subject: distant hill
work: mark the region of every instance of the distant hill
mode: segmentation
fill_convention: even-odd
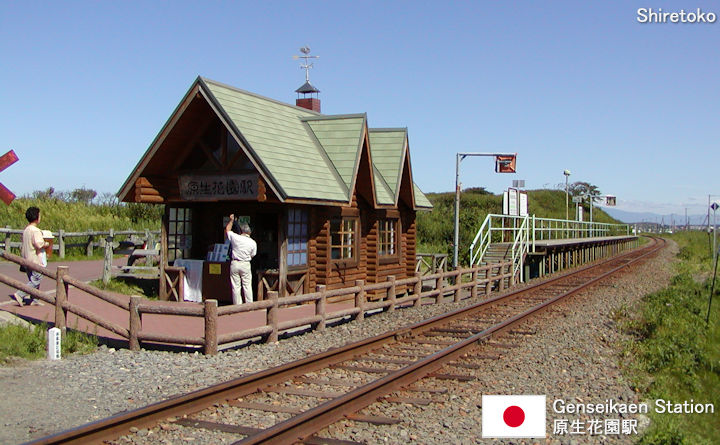
[[[616,219],[626,223],[638,223],[642,222],[663,223],[666,225],[672,225],[673,220],[676,225],[684,225],[686,222],[684,214],[659,214],[647,212],[633,212],[625,211],[605,206],[604,211]],[[706,224],[707,215],[688,215],[689,225],[697,225]]]
[[[417,251],[423,253],[445,253],[452,256],[452,247],[454,231],[454,203],[455,195],[452,191],[444,193],[432,193],[426,194],[434,207],[431,212],[419,212],[417,220],[418,245]],[[460,263],[468,264],[468,248],[488,213],[502,214],[502,195],[493,195],[482,189],[470,189],[463,192],[461,196],[460,213],[460,247],[459,251]],[[537,217],[561,219],[565,219],[565,191],[551,190],[528,190],[528,211]],[[613,223],[620,222],[598,208],[593,208],[593,221]],[[571,201],[570,216],[574,215],[574,206]],[[586,208],[586,216],[590,210]]]

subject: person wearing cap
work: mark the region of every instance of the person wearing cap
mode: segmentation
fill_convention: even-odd
[[[243,302],[248,303],[253,302],[252,277],[250,260],[257,254],[257,243],[250,237],[251,231],[248,223],[236,224],[234,214],[230,214],[229,221],[225,228],[225,235],[230,242],[231,250],[231,255],[230,276],[232,287],[233,304],[239,304]]]
[[[35,264],[45,267],[47,264],[47,259],[45,249],[49,244],[43,237],[42,231],[37,227],[40,221],[40,212],[39,208],[33,206],[28,208],[25,215],[29,223],[24,230],[22,236],[22,244],[21,253],[23,258]],[[42,304],[25,292],[19,290],[12,295],[21,307],[25,304],[38,305]],[[26,268],[26,272],[29,280],[27,285],[39,290],[42,274],[39,272]],[[24,301],[29,297],[29,301]]]

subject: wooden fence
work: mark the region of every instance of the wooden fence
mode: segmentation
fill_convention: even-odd
[[[470,289],[469,298],[475,298],[480,288],[488,295],[494,288],[503,291],[507,279],[512,285],[511,263],[507,262],[424,275],[417,273],[415,277],[397,280],[391,275],[385,283],[365,284],[363,280],[356,281],[355,286],[328,291],[322,284],[313,293],[279,298],[277,291],[269,292],[268,299],[251,303],[218,307],[217,300],[207,300],[202,303],[176,305],[150,300],[137,296],[126,298],[98,289],[70,276],[66,266],[59,266],[56,273],[7,252],[0,251],[1,257],[41,273],[57,281],[55,296],[46,294],[0,273],[0,281],[30,294],[34,297],[53,305],[55,309],[55,326],[65,331],[67,324],[67,314],[70,313],[104,328],[127,340],[131,350],[139,350],[142,342],[157,342],[176,345],[194,345],[203,347],[205,354],[216,354],[219,346],[241,340],[262,336],[267,342],[277,341],[280,332],[308,325],[315,329],[324,331],[327,321],[350,316],[357,320],[362,320],[367,312],[383,309],[391,312],[400,306],[419,306],[423,299],[431,299],[438,304],[446,294],[452,294],[454,302],[462,299],[462,290]],[[190,336],[180,334],[166,335],[149,332],[143,329],[143,314],[160,314],[174,316],[198,317],[204,319],[204,336]],[[67,300],[69,285],[126,311],[128,325],[119,325]],[[253,311],[265,311],[265,325],[220,335],[216,334],[219,319],[235,314]],[[314,303],[314,316],[280,322],[278,316],[280,307],[300,305]],[[353,307],[329,312],[327,303],[329,298],[355,301]],[[384,290],[385,297],[377,301],[367,301],[366,292]],[[396,286],[406,286],[411,290],[398,297]],[[434,287],[424,288],[422,282],[434,281]]]
[[[82,248],[88,257],[92,256],[94,252],[94,248],[99,248],[104,249],[108,241],[114,247],[121,246],[115,238],[129,239],[128,245],[132,244],[132,248],[136,245],[145,243],[148,246],[153,246],[160,235],[160,230],[153,231],[146,229],[141,231],[133,230],[116,231],[111,229],[107,231],[96,231],[90,230],[83,232],[67,232],[60,230],[52,233],[55,238],[53,245],[53,251],[57,253],[60,258],[65,258],[67,249],[72,248]],[[22,244],[20,240],[23,230],[21,229],[14,229],[7,226],[4,228],[0,228],[0,238],[2,250],[8,253],[12,253],[10,249],[20,249]],[[19,241],[13,241],[13,235]],[[70,238],[74,239],[72,243],[68,242]]]

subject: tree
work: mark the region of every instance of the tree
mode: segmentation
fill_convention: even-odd
[[[97,191],[90,189],[86,189],[85,187],[81,187],[76,189],[71,192],[70,196],[73,202],[80,202],[90,204],[93,199],[97,196]]]
[[[573,183],[569,185],[569,194],[574,197],[577,196],[585,196],[590,195],[594,202],[601,202],[601,192],[598,187],[587,182],[578,181]]]

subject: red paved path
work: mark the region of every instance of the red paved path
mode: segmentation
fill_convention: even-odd
[[[199,337],[204,337],[204,320],[200,317],[175,316],[152,314],[144,314],[142,318],[142,331],[150,333]],[[68,301],[78,305],[124,328],[128,328],[128,312],[71,286],[69,290]],[[31,321],[54,323],[54,306],[46,303],[42,306],[27,306],[19,307],[10,295],[14,292],[13,288],[0,283],[0,310],[4,310]],[[218,321],[217,332],[220,335],[265,325],[266,317],[265,310],[249,312],[220,317]],[[102,272],[102,260],[94,261],[61,262],[48,264],[50,269],[55,270],[58,265],[68,265],[70,276],[86,281],[90,281],[99,278]],[[71,328],[80,330],[115,340],[120,339],[118,335],[68,313],[67,325]],[[281,308],[279,314],[279,322],[312,316],[315,310],[313,304],[305,304],[300,306]],[[18,266],[13,263],[0,263],[0,273],[13,277],[23,282],[27,280],[26,275],[18,271]],[[352,307],[353,302],[329,303],[326,309],[330,312]],[[44,276],[40,290],[54,293],[55,281]],[[199,303],[185,302],[168,302],[162,304],[195,306]],[[125,264],[126,259],[120,258],[113,261],[118,265]],[[117,294],[121,298],[129,300],[128,296]]]

